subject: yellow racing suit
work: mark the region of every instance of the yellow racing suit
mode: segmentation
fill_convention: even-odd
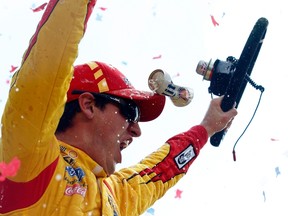
[[[173,186],[184,176],[206,142],[208,138],[207,131],[201,126],[195,126],[186,132],[173,137],[166,142],[162,147],[131,168],[121,169],[108,177],[101,167],[84,152],[56,139],[54,133],[64,109],[68,87],[73,74],[73,65],[78,53],[78,45],[84,34],[87,22],[97,0],[50,0],[24,55],[21,66],[12,78],[9,96],[2,118],[0,160],[8,164],[15,156],[21,160],[21,167],[15,177],[10,177],[0,183],[0,215],[32,216],[36,215],[71,216],[75,215],[100,216],[126,216],[140,215],[156,201],[164,195],[167,190]]]

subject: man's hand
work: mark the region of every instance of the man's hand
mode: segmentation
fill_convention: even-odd
[[[200,125],[204,126],[206,129],[210,138],[212,136],[216,133],[226,128],[230,127],[231,124],[233,119],[237,114],[237,112],[236,108],[232,108],[232,109],[226,112],[223,112],[220,105],[223,98],[224,97],[220,97],[211,100],[210,105]]]

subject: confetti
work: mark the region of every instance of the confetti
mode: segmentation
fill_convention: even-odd
[[[262,193],[263,194],[264,202],[266,201],[266,195],[264,190]]]
[[[162,57],[161,53],[160,55],[152,57],[154,58],[152,59],[158,59],[162,58]]]
[[[102,17],[103,17],[101,14],[97,13],[96,16],[96,20],[98,21],[102,21]]]
[[[274,141],[278,141],[280,140],[276,138],[272,138],[269,140]]]
[[[15,66],[11,65],[11,68],[9,72],[11,73],[15,71],[18,67],[19,66]]]
[[[6,178],[7,177],[14,177],[17,173],[20,167],[20,160],[16,157],[14,157],[11,161],[11,162],[7,164],[4,162],[0,162],[0,181],[4,181]]]
[[[219,26],[219,24],[215,19],[213,15],[210,15],[212,22],[214,26]]]
[[[43,3],[43,4],[33,9],[33,8],[30,9],[34,12],[38,12],[44,10],[47,4],[48,3]]]
[[[173,78],[181,76],[180,75],[179,71],[177,74],[176,72],[176,74],[171,77]]]
[[[99,7],[100,10],[105,11],[108,9],[104,7]]]
[[[279,167],[275,167],[276,178],[277,177],[279,177],[277,176],[281,174]]]
[[[154,215],[155,211],[155,209],[154,208],[150,208],[147,210],[147,214],[148,213],[152,215]]]
[[[176,190],[176,194],[174,198],[179,198],[180,199],[183,191],[178,189]]]
[[[121,64],[125,65],[129,64],[127,62],[123,60],[122,62],[121,60]]]

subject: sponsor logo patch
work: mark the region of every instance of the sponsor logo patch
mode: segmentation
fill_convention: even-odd
[[[75,168],[68,166],[67,165],[66,170],[71,177],[77,176],[77,177],[80,182],[85,175],[84,171],[80,168],[73,169]]]
[[[182,168],[194,158],[195,154],[194,150],[192,145],[189,146],[174,158],[175,161],[178,167],[178,169],[181,169]]]
[[[85,196],[87,189],[88,188],[83,187],[78,184],[75,184],[71,186],[66,186],[66,188],[64,194],[68,196],[73,196],[71,195],[78,194],[82,196],[82,197],[86,197]]]
[[[113,216],[118,216],[118,214],[116,210],[116,206],[112,197],[108,194],[108,201],[110,205],[113,210]]]

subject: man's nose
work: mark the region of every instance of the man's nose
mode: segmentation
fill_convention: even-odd
[[[138,122],[134,122],[130,123],[128,128],[129,132],[132,136],[133,137],[137,137],[141,136],[141,130]]]

